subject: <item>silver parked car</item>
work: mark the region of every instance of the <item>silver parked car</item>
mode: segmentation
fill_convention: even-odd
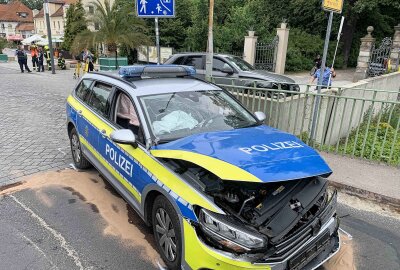
[[[257,70],[251,65],[239,57],[226,54],[214,54],[212,75],[215,79],[215,83],[231,85],[233,80],[234,84],[240,86],[245,86],[272,89],[281,89],[287,91],[293,91],[300,92],[300,87],[295,82],[294,80],[286,76],[263,70]],[[199,52],[201,53],[182,53],[171,56],[164,64],[172,64],[192,66],[196,69],[196,78],[205,79],[206,53]]]

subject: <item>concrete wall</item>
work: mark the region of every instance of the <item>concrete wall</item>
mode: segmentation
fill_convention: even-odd
[[[397,101],[400,87],[400,72],[380,76],[363,80],[335,89],[323,90],[321,96],[316,128],[316,142],[333,145],[337,143],[339,139],[346,137],[352,130],[356,128],[363,122],[365,113],[371,108],[373,109],[373,115],[378,115],[382,110],[386,108],[388,101]],[[311,123],[316,96],[312,94],[307,94],[304,92],[298,95],[282,98],[273,98],[261,97],[252,93],[254,92],[245,93],[241,90],[231,89],[227,88],[251,111],[263,111],[267,117],[265,123],[270,126],[298,135],[305,132],[309,134],[311,127]],[[392,90],[395,93],[387,93]],[[375,102],[369,101],[373,99]]]

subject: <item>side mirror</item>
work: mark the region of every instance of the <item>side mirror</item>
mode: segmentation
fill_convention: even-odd
[[[254,114],[259,122],[263,122],[266,118],[266,116],[264,112],[258,111],[254,113]]]
[[[122,144],[126,144],[131,145],[136,148],[138,146],[136,141],[136,137],[134,133],[131,130],[127,129],[120,129],[122,130],[117,130],[111,133],[110,136],[111,140],[114,142]]]
[[[221,71],[224,73],[226,73],[230,75],[234,73],[233,69],[228,64],[224,64],[224,65]]]

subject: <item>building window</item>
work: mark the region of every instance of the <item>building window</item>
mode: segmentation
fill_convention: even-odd
[[[8,24],[8,30],[11,31],[12,29],[12,25],[10,24]]]
[[[56,26],[55,21],[53,21],[53,27],[55,30]]]
[[[93,6],[89,6],[89,14],[94,14],[94,7]]]
[[[99,23],[95,23],[94,25],[94,29],[97,30],[101,29],[100,28]]]
[[[56,22],[58,23],[58,29],[60,29],[60,21]]]

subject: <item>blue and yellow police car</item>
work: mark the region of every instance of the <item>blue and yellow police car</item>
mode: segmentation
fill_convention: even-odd
[[[340,244],[338,232],[339,222],[336,212],[337,194],[327,189],[327,178],[332,171],[317,152],[292,135],[264,125],[265,113],[259,112],[251,113],[227,91],[214,84],[194,78],[195,69],[185,66],[162,65],[158,66],[129,66],[120,68],[118,74],[106,73],[88,73],[82,78],[67,100],[67,125],[73,159],[77,168],[84,169],[92,165],[103,175],[138,213],[145,223],[153,228],[157,249],[169,269],[276,269],[283,270],[314,269],[331,257],[339,250]]]

